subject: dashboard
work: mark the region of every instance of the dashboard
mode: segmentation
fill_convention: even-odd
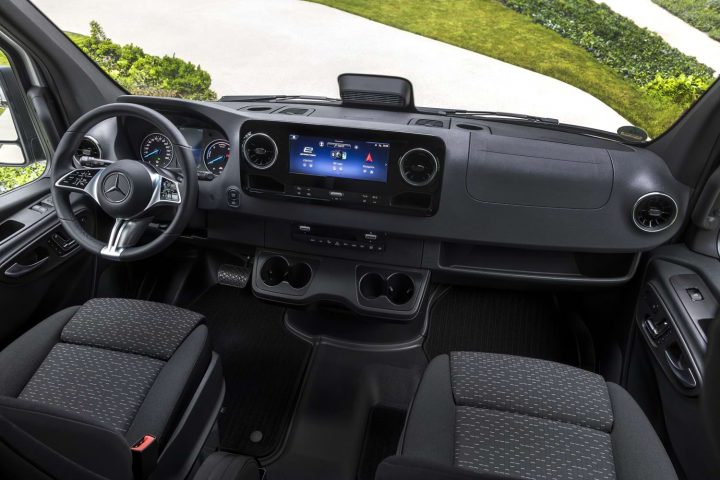
[[[227,242],[257,248],[253,288],[257,295],[290,303],[306,304],[318,300],[340,301],[355,310],[404,316],[416,313],[428,281],[496,284],[550,284],[557,286],[617,285],[628,281],[635,273],[641,253],[669,241],[682,226],[691,190],[672,176],[665,162],[651,151],[601,138],[526,125],[448,117],[426,113],[349,108],[337,105],[248,102],[194,102],[175,99],[127,96],[118,100],[139,103],[162,113],[178,126],[195,152],[199,185],[197,212],[189,236],[195,241]],[[132,158],[172,169],[177,166],[169,143],[155,127],[137,119],[107,120],[87,133],[105,158]],[[285,279],[272,286],[272,276],[262,277],[264,262],[287,275],[307,278],[307,284],[290,285]],[[408,294],[405,302],[395,303],[385,295],[402,287]]]

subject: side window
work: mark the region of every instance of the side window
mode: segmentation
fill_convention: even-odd
[[[30,119],[25,100],[12,71],[7,56],[0,50],[0,195],[22,186],[42,176],[45,171],[47,162],[33,123]]]

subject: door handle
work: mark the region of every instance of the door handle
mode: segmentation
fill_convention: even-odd
[[[24,265],[17,262],[13,264],[5,270],[4,274],[8,277],[13,278],[19,278],[24,276],[36,270],[42,266],[50,257],[46,256],[29,265]]]
[[[685,354],[681,352],[677,358],[671,353],[669,349],[666,349],[664,353],[666,361],[670,368],[670,370],[682,386],[688,389],[693,389],[697,387],[697,381],[691,367],[684,367],[681,362],[681,358]]]

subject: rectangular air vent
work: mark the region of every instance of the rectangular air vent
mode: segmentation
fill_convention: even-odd
[[[309,116],[315,110],[311,108],[299,107],[286,107],[274,113],[287,115],[304,116]]]
[[[422,118],[411,120],[411,124],[428,127],[437,128],[447,128],[446,123],[442,120],[438,119]]]
[[[242,110],[249,111],[257,113],[272,113],[278,110],[279,107],[275,105],[259,104],[249,105],[241,107],[237,110]]]

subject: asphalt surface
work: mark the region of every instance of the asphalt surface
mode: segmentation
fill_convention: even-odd
[[[129,0],[100,2],[85,0],[35,0],[35,4],[63,30],[88,34],[90,20],[97,20],[111,39],[118,43],[134,43],[149,53],[174,55],[200,65],[212,75],[212,87],[219,95],[240,94],[305,94],[338,97],[337,75],[347,72],[395,75],[409,78],[414,85],[416,104],[421,106],[466,109],[497,110],[553,117],[565,122],[613,131],[628,122],[605,104],[579,89],[554,79],[463,49],[387,26],[321,5],[295,0]]]

